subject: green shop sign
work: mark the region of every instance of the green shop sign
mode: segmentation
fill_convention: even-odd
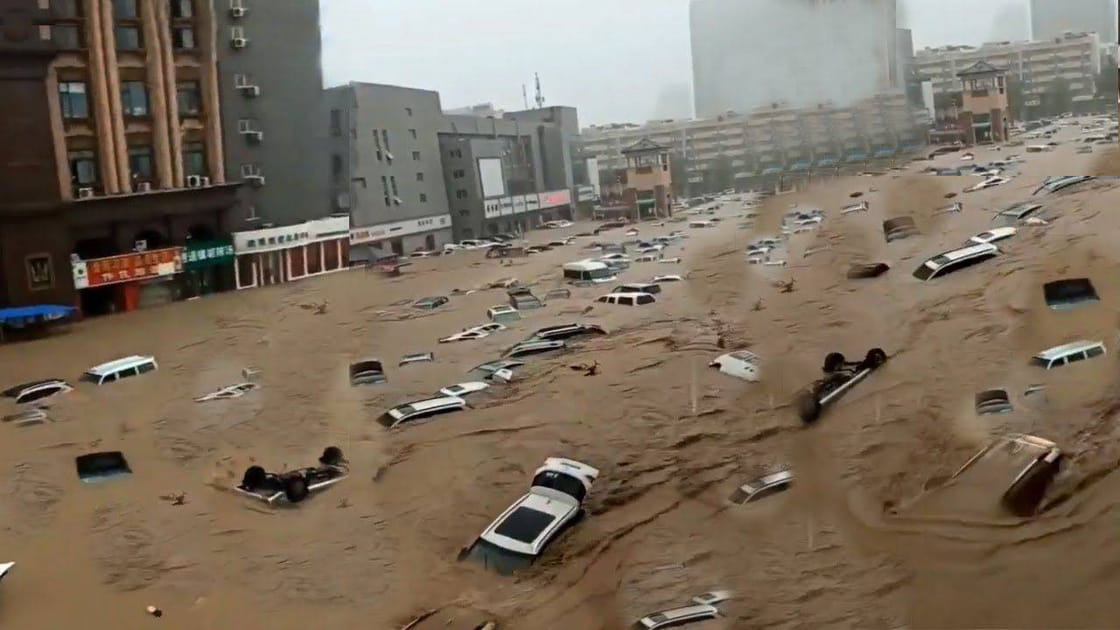
[[[183,259],[185,270],[198,270],[212,267],[232,264],[235,256],[232,242],[220,240],[212,241],[188,241]]]

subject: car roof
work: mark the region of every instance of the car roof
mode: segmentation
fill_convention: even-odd
[[[998,253],[999,249],[989,243],[983,243],[944,252],[933,257],[926,262],[931,262],[934,258],[939,258],[944,257],[947,262],[953,262],[964,259],[983,254],[992,253]]]
[[[62,379],[45,379],[24,383],[13,386],[0,392],[0,394],[9,397],[16,397],[26,390],[37,387],[50,384],[67,385],[66,381]]]
[[[1053,347],[1042,351],[1034,356],[1047,361],[1064,356],[1068,354],[1084,350],[1095,347],[1104,347],[1103,341],[1097,340],[1079,340]]]
[[[517,311],[517,309],[510,305],[493,305],[488,310],[496,312],[502,312]]]
[[[90,368],[87,372],[94,375],[101,376],[112,373],[138,365],[149,362],[154,362],[154,357],[150,356],[134,355],[103,363]]]
[[[529,492],[521,497],[487,527],[480,537],[503,548],[526,554],[536,554],[555,530],[560,519],[580,507],[576,498],[553,492],[548,494]],[[505,521],[523,507],[543,513],[553,518],[551,522],[538,532],[535,540],[524,542],[495,532]]]
[[[707,615],[716,616],[719,610],[710,605],[702,604],[696,604],[662,611],[648,615],[642,619],[643,623],[647,620],[654,623],[660,623],[702,615]]]
[[[1013,235],[1018,231],[1015,227],[997,227],[982,231],[977,236],[984,234],[990,234],[994,236]]]
[[[466,405],[465,400],[456,396],[441,396],[404,403],[393,408],[398,408],[404,406],[410,406],[419,411],[423,411],[443,406],[458,405]]]
[[[465,393],[481,391],[490,387],[490,385],[484,382],[478,381],[470,381],[459,383],[442,388],[448,390],[455,390],[457,389]]]
[[[647,295],[651,297],[655,297],[653,295],[648,293],[642,292],[618,292],[616,293],[612,293],[607,295],[618,297],[623,296],[635,297],[638,296]]]

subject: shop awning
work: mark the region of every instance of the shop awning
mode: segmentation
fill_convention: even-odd
[[[76,313],[76,307],[56,305],[37,305],[33,306],[0,309],[0,324],[16,328],[20,328],[30,325],[63,319]]]
[[[187,271],[198,270],[218,266],[231,265],[235,257],[233,242],[229,240],[198,241],[191,240],[187,242],[183,257],[184,267]]]

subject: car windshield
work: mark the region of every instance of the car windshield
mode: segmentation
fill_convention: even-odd
[[[81,381],[86,382],[97,384],[100,383],[101,377],[100,375],[90,372],[85,372],[80,378]]]
[[[1045,368],[1049,368],[1050,364],[1050,360],[1039,356],[1035,356],[1031,358],[1030,363],[1033,366]]]
[[[736,504],[744,504],[750,496],[753,489],[749,486],[742,486],[735,489],[735,490],[729,498],[729,501]]]
[[[934,262],[936,258],[921,265],[913,272],[913,276],[918,279],[923,281],[930,278],[936,270],[936,265]]]
[[[535,559],[533,555],[515,552],[479,538],[472,547],[468,556],[472,560],[478,562],[483,566],[500,574],[509,574],[518,569],[530,566]]]
[[[537,487],[550,488],[564,493],[574,498],[578,501],[582,502],[586,495],[586,488],[580,480],[570,475],[550,470],[546,470],[536,475],[532,482],[532,486]]]
[[[526,544],[533,543],[553,522],[556,518],[551,514],[523,506],[518,508],[510,514],[499,524],[494,533]]]

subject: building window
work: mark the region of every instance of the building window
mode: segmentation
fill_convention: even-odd
[[[183,27],[177,26],[172,29],[172,36],[173,48],[177,50],[188,50],[196,48],[194,28],[190,27]]]
[[[98,167],[94,152],[91,150],[69,152],[68,157],[72,182],[78,187],[86,187],[95,185],[98,180]]]
[[[420,172],[416,172],[416,179],[419,183],[424,181],[424,173]]]
[[[132,182],[134,183],[150,181],[152,177],[152,149],[148,146],[140,147],[129,147],[128,152],[128,158]]]
[[[177,88],[177,97],[179,116],[198,116],[201,112],[201,102],[200,87],[198,81],[187,81],[178,83]]]
[[[390,183],[392,191],[393,196],[395,197],[399,196],[399,192],[397,186],[396,179],[395,181],[395,176],[390,176]]]
[[[54,44],[63,50],[77,50],[85,48],[84,43],[83,33],[79,26],[71,24],[56,24],[51,27],[52,39]]]
[[[149,115],[148,96],[145,83],[141,81],[126,81],[121,83],[121,92],[122,110],[124,116],[139,117],[145,117]]]
[[[415,129],[408,129],[411,139],[417,139],[417,133]]]
[[[387,153],[391,152],[389,137],[387,130],[382,129],[381,132],[384,149]]]
[[[50,254],[46,253],[40,253],[25,257],[25,264],[27,272],[29,290],[34,291],[46,290],[53,287],[53,277]]]
[[[69,19],[83,18],[81,0],[51,0],[50,5],[51,10],[54,17]]]
[[[113,0],[114,10],[115,17],[119,19],[135,19],[138,17],[137,8],[137,0]]]
[[[457,169],[453,171],[453,178],[455,179],[459,179],[465,176],[465,171],[461,169]]]
[[[411,107],[406,107],[405,109],[406,113],[409,117],[413,116],[413,111]]]
[[[418,161],[421,159],[420,152],[418,151],[413,151],[412,154],[412,158],[414,161]]]
[[[341,110],[337,109],[332,109],[330,112],[330,131],[332,136],[339,137],[342,135]]]
[[[183,148],[183,165],[185,175],[205,176],[206,170],[205,148],[203,143],[186,143]]]
[[[427,202],[427,198],[426,194],[422,193],[419,194],[419,199],[421,203],[425,203]]]
[[[467,191],[464,189],[458,189],[456,192],[456,198],[459,199],[465,199],[469,196],[468,195]]]
[[[129,51],[141,50],[142,42],[139,28],[131,26],[119,26],[115,28],[116,40],[116,50]]]
[[[332,179],[334,183],[338,183],[341,181],[343,170],[343,163],[342,156],[338,154],[333,154],[331,158],[331,165]]]
[[[194,16],[193,5],[193,0],[171,0],[171,13],[174,18],[190,18]]]
[[[384,203],[388,207],[390,204],[390,197],[388,184],[388,180],[386,176],[381,176],[381,181],[383,189]]]
[[[86,82],[60,82],[59,89],[61,111],[64,119],[85,119],[89,117],[89,113]]]

